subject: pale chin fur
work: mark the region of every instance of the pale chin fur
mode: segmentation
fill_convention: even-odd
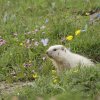
[[[53,64],[57,70],[58,73],[64,71],[62,70],[69,69],[75,67],[79,65],[80,66],[94,66],[94,64],[95,63],[91,62],[91,60],[85,57],[78,54],[73,53],[63,46],[61,45],[53,45],[55,46],[51,46],[47,51],[47,54],[50,58]]]

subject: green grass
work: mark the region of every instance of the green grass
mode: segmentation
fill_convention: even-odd
[[[100,63],[100,25],[100,21],[99,21],[94,24],[89,24],[89,16],[85,16],[84,14],[92,10],[97,10],[95,9],[100,8],[100,0],[89,0],[89,2],[88,2],[84,0],[8,0],[0,0],[0,9],[2,9],[0,12],[0,37],[6,41],[5,45],[0,46],[0,81],[5,81],[9,83],[10,82],[11,83],[19,81],[33,81],[33,84],[37,85],[36,86],[31,88],[29,86],[20,91],[23,93],[22,96],[32,99],[33,94],[37,93],[36,94],[37,96],[41,96],[45,98],[51,97],[57,95],[58,98],[62,97],[66,95],[70,98],[71,94],[72,93],[76,91],[81,95],[81,93],[88,98],[88,99],[95,96],[98,91],[100,91],[100,86],[98,86],[100,82],[99,78],[95,75],[100,75],[99,71],[97,70],[100,70],[99,65],[100,67],[100,64],[99,64],[94,68],[90,70],[90,68],[80,70],[78,73],[72,73],[73,70],[69,71],[68,71],[62,75],[61,76],[59,80],[60,82],[57,88],[52,82],[52,75],[50,74],[53,67],[52,63],[50,61],[46,56],[45,52],[49,46],[56,44],[62,44],[69,48],[70,47],[72,51],[83,55],[90,58],[95,62]],[[75,31],[79,29],[83,29],[87,24],[87,30],[86,32],[82,32],[79,36],[75,36]],[[62,38],[64,38],[69,35],[73,35],[74,37],[75,38],[71,41],[67,41],[67,40],[62,41]],[[42,42],[41,44],[41,39],[45,39],[46,38],[50,39],[47,46],[43,46]],[[38,72],[39,77],[38,79],[34,81],[33,74],[33,69],[37,74]],[[36,41],[40,44],[37,46],[33,45]],[[25,64],[30,64],[30,67],[24,67]],[[94,78],[92,83],[90,79],[92,77]],[[25,42],[30,39],[30,43]],[[45,26],[44,30],[40,27]],[[32,32],[36,30],[37,28],[38,32]],[[46,60],[43,60],[43,57],[46,57]],[[70,94],[66,92],[70,90]],[[27,46],[31,46],[28,49]],[[85,87],[85,83],[87,86],[89,87]],[[92,86],[91,84],[93,84],[93,88]],[[73,85],[76,84],[77,82],[77,85]],[[87,95],[89,95],[89,98],[88,97]],[[30,34],[27,33],[30,32]],[[76,76],[76,78],[73,77]],[[82,74],[83,76],[80,75]]]
[[[8,99],[14,96],[16,96],[20,98],[28,98],[25,100],[33,100],[33,98],[35,98],[39,97],[43,98],[47,100],[51,97],[57,98],[57,100],[62,100],[60,99],[66,100],[66,96],[69,100],[73,100],[75,97],[75,100],[93,100],[100,91],[100,74],[99,67],[100,65],[97,66],[92,68],[82,68],[78,67],[65,72],[60,76],[59,77],[59,82],[58,82],[54,84],[53,81],[53,74],[39,76],[38,79],[37,79],[33,82],[31,87],[29,86],[25,87],[22,89],[16,89],[14,93],[11,94],[7,97],[4,99]],[[3,97],[5,97],[4,95]],[[36,98],[35,100],[37,100]],[[56,78],[56,75],[55,76]]]

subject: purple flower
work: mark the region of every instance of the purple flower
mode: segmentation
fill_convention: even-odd
[[[30,67],[33,65],[30,63],[24,63],[23,65],[25,68]]]
[[[47,46],[47,45],[49,41],[49,39],[47,38],[45,39],[41,39],[41,44],[42,42],[43,46]]]

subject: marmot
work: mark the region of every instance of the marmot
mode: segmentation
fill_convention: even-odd
[[[51,59],[53,64],[55,67],[57,71],[57,73],[64,71],[63,70],[72,68],[78,66],[94,66],[94,63],[89,59],[85,57],[78,54],[73,53],[65,47],[62,45],[56,45],[49,47],[49,48],[46,52],[46,53],[50,59]]]

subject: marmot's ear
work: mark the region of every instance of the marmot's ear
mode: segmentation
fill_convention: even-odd
[[[62,45],[61,50],[64,50],[66,48],[63,46]]]

